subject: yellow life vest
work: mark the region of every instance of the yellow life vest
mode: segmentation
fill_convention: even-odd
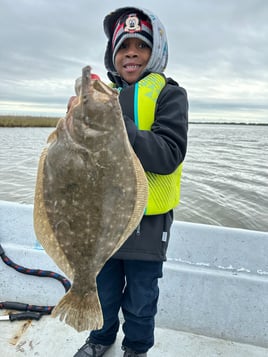
[[[174,172],[166,175],[162,175],[150,172],[146,172],[149,186],[149,192],[148,203],[145,211],[145,215],[153,215],[165,213],[176,207],[179,203],[180,197],[180,185],[182,169],[182,165],[181,163]],[[151,73],[135,84],[134,95],[134,118],[137,128],[141,130],[151,130],[151,128],[155,118],[156,105],[159,94],[166,84],[165,76],[155,73]]]

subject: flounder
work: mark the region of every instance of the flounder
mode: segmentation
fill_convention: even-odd
[[[73,103],[65,118],[59,120],[56,130],[48,137],[48,145],[41,153],[37,175],[34,204],[34,227],[37,238],[48,254],[65,274],[73,281],[72,286],[52,311],[52,316],[57,316],[78,331],[97,329],[103,326],[103,318],[96,286],[96,277],[105,263],[120,247],[139,224],[146,206],[148,194],[148,185],[144,171],[129,142],[116,91],[99,80],[90,80],[91,68],[88,66],[82,69],[82,82],[80,95]]]

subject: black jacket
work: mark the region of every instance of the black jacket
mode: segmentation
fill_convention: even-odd
[[[171,174],[185,158],[187,146],[188,114],[188,104],[186,91],[170,78],[168,78],[167,83],[159,95],[157,102],[155,118],[151,131],[138,130],[135,124],[133,115],[134,105],[129,99],[134,97],[129,95],[134,89],[134,85],[124,86],[120,93],[119,98],[130,142],[133,147],[136,154],[140,160],[144,170],[160,174]],[[161,261],[166,260],[166,254],[169,238],[170,229],[173,219],[173,210],[165,214],[148,216],[144,216],[139,227],[133,233],[113,257],[115,258],[126,259]]]

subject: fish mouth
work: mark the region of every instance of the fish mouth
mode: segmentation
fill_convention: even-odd
[[[82,98],[86,99],[89,95],[90,90],[91,86],[96,90],[109,96],[113,94],[114,94],[114,90],[100,80],[92,80],[91,75],[91,66],[87,66],[82,69],[82,85],[81,92]]]
[[[110,87],[101,81],[99,80],[95,80],[93,83],[93,88],[98,91],[104,94],[107,94],[109,96],[116,94],[115,93],[114,89]]]

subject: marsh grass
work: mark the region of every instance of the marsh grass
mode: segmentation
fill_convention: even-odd
[[[31,116],[8,115],[0,115],[0,127],[55,127],[59,119],[60,118],[53,117]]]

